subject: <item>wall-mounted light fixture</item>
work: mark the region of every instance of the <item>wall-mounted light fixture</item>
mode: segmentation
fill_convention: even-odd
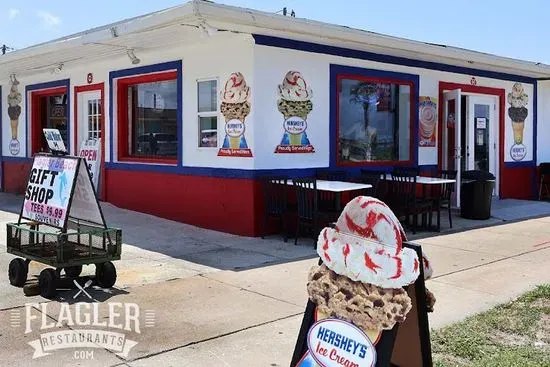
[[[53,73],[56,74],[60,74],[63,68],[63,63],[60,63],[58,66],[53,69]]]
[[[134,53],[134,49],[127,49],[127,54],[130,59],[132,64],[135,65],[139,64],[142,61],[137,57],[136,57]]]

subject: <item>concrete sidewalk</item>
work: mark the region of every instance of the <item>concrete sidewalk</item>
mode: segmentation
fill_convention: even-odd
[[[109,224],[123,227],[125,247],[122,260],[116,264],[119,276],[116,289],[109,294],[97,289],[89,291],[96,298],[105,301],[137,303],[141,310],[154,310],[156,318],[155,327],[142,329],[141,333],[130,333],[126,337],[139,342],[126,359],[104,349],[95,349],[93,361],[76,361],[70,351],[60,351],[36,360],[32,360],[32,348],[26,343],[39,336],[38,332],[24,334],[24,327],[8,327],[13,312],[22,316],[25,302],[45,302],[41,297],[25,297],[21,289],[9,286],[6,271],[0,271],[0,321],[6,325],[0,335],[0,365],[79,365],[172,366],[220,365],[225,366],[288,366],[307,299],[306,288],[307,272],[317,261],[310,241],[302,241],[300,246],[282,242],[279,238],[263,240],[227,235],[116,208],[109,205],[103,205]],[[436,310],[430,317],[431,327],[439,327],[513,298],[536,285],[550,282],[550,216],[540,218],[443,235],[417,240],[431,259],[435,269],[434,279],[427,284],[437,297]],[[5,222],[16,220],[20,198],[0,193],[0,267],[6,268],[12,256],[5,253]],[[58,320],[60,302],[49,301],[45,314],[49,320]],[[61,292],[59,300],[70,301],[73,292]],[[30,272],[36,276],[42,267],[33,264]],[[542,208],[550,208],[548,203],[535,203]],[[107,316],[105,308],[101,314],[102,318]],[[510,211],[517,215],[520,209]],[[59,329],[67,330],[63,324]]]

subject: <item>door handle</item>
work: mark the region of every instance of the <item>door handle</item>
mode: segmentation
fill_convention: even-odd
[[[454,149],[455,153],[454,151],[454,158],[456,159],[461,158],[461,154],[460,153],[461,149],[462,148],[458,147]]]

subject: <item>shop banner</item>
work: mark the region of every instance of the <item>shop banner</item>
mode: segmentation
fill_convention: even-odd
[[[524,136],[525,124],[529,112],[527,108],[529,97],[525,91],[523,85],[518,82],[513,85],[512,92],[508,93],[508,103],[510,106],[508,109],[508,115],[511,120],[513,136],[513,144],[510,150],[510,156],[512,160],[518,162],[523,160],[527,154],[527,148],[524,141]]]
[[[85,164],[80,164],[79,166],[77,178],[69,213],[70,218],[82,220],[96,224],[105,225],[101,210],[93,187],[90,175]]]
[[[437,125],[437,99],[432,97],[420,96],[419,99],[419,143],[420,147],[436,147]]]
[[[308,125],[307,119],[313,108],[312,98],[313,92],[300,72],[296,71],[288,71],[284,78],[283,83],[278,86],[278,93],[279,97],[278,104],[278,110],[283,116],[283,128],[284,132],[281,142],[275,149],[275,153],[315,153],[314,147],[309,140],[306,132]]]
[[[225,136],[222,147],[218,150],[218,156],[229,157],[253,157],[252,152],[247,143],[245,134],[246,130],[245,122],[251,108],[249,100],[250,94],[250,89],[247,85],[243,73],[236,72],[231,74],[224,87],[221,93],[221,99],[220,110],[225,120]]]
[[[98,187],[100,171],[101,155],[101,139],[91,139],[82,141],[78,156],[85,159],[96,193],[98,191]]]
[[[47,156],[37,155],[34,159],[25,195],[21,217],[27,219],[60,228],[64,228],[67,220],[67,210],[70,204],[71,190],[72,190],[78,166],[78,159],[71,157]]]
[[[47,142],[48,146],[52,152],[61,152],[66,153],[67,151],[63,141],[63,138],[61,134],[58,129],[43,129],[43,132]]]

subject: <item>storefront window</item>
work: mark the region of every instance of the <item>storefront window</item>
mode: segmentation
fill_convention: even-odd
[[[119,92],[119,147],[119,158],[124,159],[138,159],[171,160],[177,159],[178,146],[177,127],[178,105],[176,73],[170,72],[166,73],[154,74],[139,77],[119,80],[118,84]],[[125,141],[123,137],[128,137]]]
[[[346,75],[338,78],[339,91],[338,100],[338,163],[343,164],[353,164],[408,161],[411,159],[411,93],[412,85],[408,82],[401,83]]]
[[[218,146],[217,127],[218,110],[217,91],[217,80],[205,80],[197,82],[198,98],[198,111],[199,137],[198,146],[202,148],[207,147],[212,147],[216,148]]]

